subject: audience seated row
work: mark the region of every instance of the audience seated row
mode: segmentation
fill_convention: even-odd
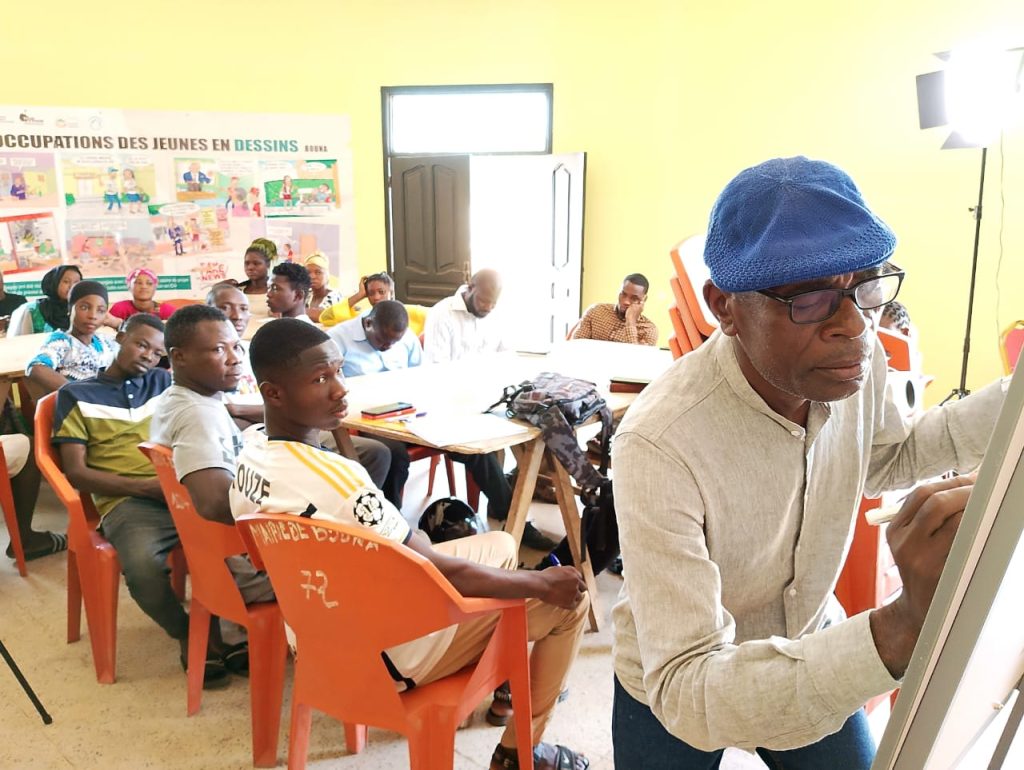
[[[422,345],[414,339],[426,325],[426,308],[406,304],[406,331],[398,348],[377,350],[357,326],[374,326],[369,314],[378,303],[393,300],[394,281],[384,272],[361,279],[359,292],[339,304],[337,292],[322,292],[331,283],[326,256],[318,252],[305,259],[306,267],[290,262],[275,266],[269,279],[266,270],[276,257],[276,246],[267,239],[255,239],[245,254],[248,281],[214,286],[206,300],[226,312],[239,335],[244,335],[253,313],[248,297],[265,292],[255,303],[280,316],[313,320],[309,310],[317,293],[325,324],[336,324],[331,334],[348,353],[348,374],[414,366],[423,360]],[[64,266],[50,270],[41,282],[45,297],[27,303],[19,295],[4,295],[0,301],[23,311],[23,319],[33,319],[28,330],[50,329],[50,335],[26,367],[31,394],[38,396],[51,392],[65,382],[88,379],[104,369],[116,356],[117,340],[99,330],[101,325],[117,327],[134,314],[147,313],[167,319],[177,305],[153,299],[159,278],[147,268],[134,269],[125,280],[133,298],[108,305],[106,288],[94,281],[82,281],[78,267]],[[491,271],[484,271],[434,309],[427,354],[430,360],[452,360],[478,352],[507,349],[500,324],[486,318],[500,297],[500,279]],[[647,279],[636,273],[625,280],[618,305],[594,305],[575,328],[574,336],[630,341],[634,336],[646,344],[657,337],[652,324],[640,314],[646,295]],[[410,458],[408,445],[341,433],[321,437],[327,447],[339,448],[360,461],[393,503],[400,504]],[[499,520],[506,518],[514,477],[504,478],[497,457],[454,457],[469,464],[472,500],[479,486],[488,497],[490,516]],[[30,559],[65,549],[67,540],[59,533],[33,533],[30,512],[24,513],[34,499],[37,478],[31,467],[15,486],[23,540]],[[262,422],[262,401],[245,355],[238,389],[224,395],[230,414],[242,430]],[[524,534],[527,545],[546,550],[550,542],[530,525]],[[358,364],[360,345],[368,354],[368,360]],[[344,332],[338,320],[348,316]],[[421,449],[412,448],[415,456],[423,454]],[[358,305],[367,298],[369,308]],[[369,339],[378,339],[372,330]]]
[[[133,296],[109,309],[106,288],[72,270],[56,271],[47,282],[66,287],[40,303],[51,314],[64,291],[68,330],[54,329],[25,371],[39,393],[57,391],[55,406],[46,405],[63,477],[95,503],[101,537],[116,554],[133,599],[168,635],[179,641],[181,661],[206,688],[227,685],[230,671],[243,672],[248,666],[248,648],[224,644],[215,618],[196,627],[189,645],[189,623],[168,566],[181,544],[164,488],[136,447],[147,440],[170,448],[174,472],[201,517],[229,525],[232,511],[285,510],[316,518],[319,512],[377,530],[384,537],[414,546],[466,595],[522,596],[538,603],[528,613],[531,639],[539,638],[532,659],[555,678],[533,683],[533,734],[537,741],[564,683],[587,611],[585,588],[574,569],[546,571],[540,581],[524,572],[522,581],[513,579],[517,556],[509,538],[498,533],[435,548],[410,531],[397,509],[408,472],[408,446],[346,434],[337,409],[330,420],[314,411],[302,417],[298,397],[307,384],[293,376],[315,349],[315,367],[334,367],[351,376],[420,365],[425,356],[406,307],[394,301],[391,280],[368,279],[370,308],[359,316],[358,297],[347,306],[354,316],[332,327],[329,337],[316,330],[307,311],[314,284],[306,267],[283,262],[268,276],[249,269],[247,285],[220,284],[212,288],[205,304],[180,310],[152,300],[158,278],[148,270],[136,270],[126,279]],[[500,298],[501,279],[492,271],[482,271],[427,316],[429,360],[442,361],[507,349],[502,328],[490,315]],[[483,654],[495,619],[475,625],[475,620],[389,651],[389,670],[400,682],[425,684],[449,675]],[[500,520],[506,518],[512,490],[496,455],[457,456],[487,496],[490,514]],[[268,310],[281,318],[256,333],[266,351],[258,379],[241,338],[252,316],[248,300],[263,279]],[[226,563],[245,604],[273,602],[270,581],[243,556],[234,554]],[[567,748],[539,744],[536,755],[541,767],[582,766]],[[510,726],[492,758],[492,767],[515,767],[515,726]],[[526,544],[547,550],[554,544],[529,526]],[[52,552],[54,533],[31,533],[30,520],[23,529],[31,545],[38,534]],[[508,719],[513,712],[507,695],[494,705]],[[633,329],[641,314],[623,311],[621,321]],[[103,324],[120,326],[115,339],[97,332]],[[319,449],[330,435],[341,455]],[[313,498],[325,477],[324,496],[300,505],[297,498]],[[157,364],[168,355],[175,380]],[[188,666],[189,652],[205,658],[201,665]],[[275,410],[282,425],[262,425]],[[237,462],[245,447],[252,453],[247,462]],[[112,652],[105,676],[113,679]],[[285,501],[270,494],[286,488]],[[315,254],[310,266],[325,268]],[[199,704],[193,685],[189,703]],[[626,307],[643,302],[627,296]],[[344,395],[338,370],[334,382]],[[18,467],[16,451],[8,468]]]

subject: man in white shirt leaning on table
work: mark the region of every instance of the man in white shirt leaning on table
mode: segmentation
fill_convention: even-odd
[[[499,274],[495,270],[483,269],[473,275],[467,285],[460,287],[454,295],[438,302],[429,311],[424,331],[424,346],[425,360],[429,363],[453,361],[477,354],[499,352],[508,349],[501,317],[493,312],[498,302],[502,286]]]
[[[740,173],[721,193],[712,211],[705,253],[711,277],[703,296],[720,322],[720,331],[644,390],[621,423],[613,450],[616,502],[625,570],[622,597],[615,609],[613,738],[617,768],[717,768],[725,746],[756,750],[772,767],[868,769],[876,752],[862,707],[866,700],[900,686],[971,488],[969,477],[924,486],[910,496],[886,533],[904,585],[901,595],[886,606],[845,619],[832,593],[844,561],[861,495],[909,487],[948,470],[972,471],[980,462],[1004,396],[998,383],[906,423],[886,393],[886,358],[875,332],[882,306],[896,297],[904,274],[888,262],[896,243],[892,231],[870,211],[849,175],[829,164],[800,157],[772,160]]]

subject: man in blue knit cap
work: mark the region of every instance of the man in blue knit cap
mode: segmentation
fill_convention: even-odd
[[[908,499],[887,535],[905,587],[899,599],[847,619],[833,596],[862,494],[905,488],[950,469],[969,473],[979,464],[1004,397],[998,383],[907,424],[887,396],[885,355],[875,336],[880,309],[898,294],[904,274],[889,262],[896,240],[890,228],[869,209],[851,177],[831,164],[800,157],[771,160],[740,173],[724,188],[712,211],[704,255],[711,275],[703,294],[721,329],[642,393],[621,423],[614,447],[615,489],[625,573],[621,602],[615,607],[615,695],[613,725],[616,768],[717,768],[726,746],[756,751],[774,768],[868,770],[875,752],[862,707],[869,699],[900,685],[971,488],[965,477],[923,487]]]

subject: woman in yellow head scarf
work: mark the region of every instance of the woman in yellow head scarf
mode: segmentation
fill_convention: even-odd
[[[307,313],[311,320],[318,322],[322,311],[336,303],[343,301],[343,297],[334,289],[335,281],[330,274],[328,259],[322,252],[316,251],[305,258],[304,265],[310,274],[311,284],[311,290],[307,297]]]
[[[266,296],[268,289],[270,268],[277,259],[277,248],[274,242],[265,238],[255,238],[246,250],[244,257],[244,269],[247,279],[236,285],[249,299],[251,317],[259,320],[271,318],[270,310],[266,303]]]

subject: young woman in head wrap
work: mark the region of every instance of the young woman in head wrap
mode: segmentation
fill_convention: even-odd
[[[111,336],[97,333],[107,313],[108,296],[106,288],[97,281],[82,281],[75,284],[69,292],[68,301],[71,310],[70,327],[68,331],[59,330],[49,333],[36,355],[27,364],[26,373],[36,392],[48,393],[56,390],[68,380],[82,380],[93,377],[112,363],[119,346]]]
[[[80,268],[74,265],[63,265],[51,269],[42,278],[40,286],[44,296],[29,302],[16,309],[12,316],[8,331],[9,336],[47,332],[68,329],[70,325],[68,299],[70,288],[83,279]]]
[[[119,328],[122,322],[136,313],[146,313],[157,316],[162,320],[167,320],[175,309],[172,305],[155,301],[155,294],[158,283],[158,277],[155,272],[147,268],[136,268],[129,273],[126,279],[127,286],[132,295],[131,299],[122,300],[115,303],[110,307],[104,323],[114,328]]]
[[[344,302],[336,302],[321,312],[319,322],[327,328],[360,315],[371,307],[381,301],[394,299],[394,281],[388,274],[381,272],[362,277],[359,283],[359,290]],[[410,328],[414,328],[414,333],[418,335],[422,332],[422,323],[415,328],[411,309],[419,306],[406,305],[407,310],[410,314]],[[368,306],[358,304],[364,299],[368,300]]]
[[[332,305],[343,300],[341,294],[335,290],[333,277],[329,274],[329,266],[327,258],[322,252],[317,251],[310,254],[303,262],[310,275],[311,283],[311,290],[307,297],[307,313],[311,320],[317,323],[323,310]]]
[[[244,260],[244,269],[248,280],[238,283],[238,287],[245,295],[259,295],[259,299],[253,298],[250,302],[250,313],[252,318],[263,319],[270,317],[270,310],[265,301],[269,280],[268,276],[270,268],[277,258],[277,248],[274,242],[265,238],[257,238],[250,244],[245,253]]]

